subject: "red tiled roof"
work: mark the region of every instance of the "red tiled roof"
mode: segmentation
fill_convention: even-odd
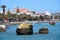
[[[22,12],[27,12],[29,10],[25,8],[20,8],[19,11]]]

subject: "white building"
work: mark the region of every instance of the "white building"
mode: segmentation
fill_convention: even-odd
[[[51,13],[47,11],[46,10],[45,15],[51,16]]]

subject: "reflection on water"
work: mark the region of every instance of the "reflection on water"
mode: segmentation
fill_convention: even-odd
[[[60,25],[59,27],[60,23],[58,22],[53,26],[48,23],[43,23],[35,24],[31,24],[34,26],[33,29],[34,32],[38,32],[40,28],[47,27],[48,27],[49,31],[49,34],[39,34],[27,35],[16,35],[16,27],[17,29],[18,25],[9,25],[9,27],[6,32],[0,32],[0,40],[60,40]]]

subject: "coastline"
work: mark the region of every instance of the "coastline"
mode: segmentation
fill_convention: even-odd
[[[13,25],[16,24],[20,24],[25,22],[26,23],[34,24],[46,22],[51,22],[49,21],[22,21],[20,22],[6,22],[1,24],[6,25],[11,25],[9,24]],[[56,22],[60,22],[60,21],[53,21]]]
[[[34,24],[35,23],[40,23],[47,22],[51,22],[49,21],[26,21],[28,22],[24,22],[26,23]],[[10,24],[19,24],[24,23],[22,22],[10,22]],[[60,21],[53,21],[56,22],[60,22]]]

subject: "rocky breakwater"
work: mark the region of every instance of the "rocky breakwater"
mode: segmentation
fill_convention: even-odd
[[[16,30],[17,35],[29,35],[33,34],[33,26],[31,24],[25,23],[21,23]]]
[[[48,34],[48,28],[41,28],[40,30],[39,28],[39,33],[42,34]]]

